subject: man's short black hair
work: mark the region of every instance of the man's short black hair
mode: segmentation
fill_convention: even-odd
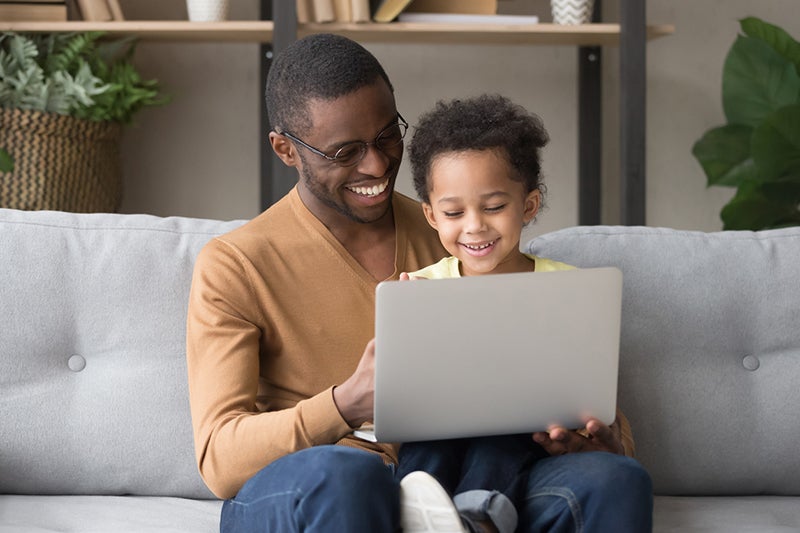
[[[512,178],[523,183],[527,193],[537,189],[544,195],[545,189],[541,174],[541,148],[547,144],[549,137],[540,118],[502,95],[484,95],[472,98],[438,102],[432,110],[421,116],[408,149],[414,185],[419,198],[424,202],[429,203],[429,190],[428,175],[434,158],[442,153],[499,149],[507,158],[513,173]]]
[[[310,99],[331,100],[351,93],[382,78],[393,91],[392,86],[387,75],[375,56],[359,44],[347,38],[331,34],[314,34],[294,42],[276,56],[270,68],[266,83],[265,96],[271,127],[279,131],[289,131],[299,135],[307,132],[312,126],[307,104]]]

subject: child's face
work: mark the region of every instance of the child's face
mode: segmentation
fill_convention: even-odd
[[[539,207],[541,198],[538,190],[526,193],[524,184],[512,179],[510,166],[502,153],[495,150],[442,153],[433,160],[428,180],[430,186],[429,203],[422,204],[429,223],[438,231],[441,242],[448,252],[459,259],[463,276],[528,271],[532,268],[531,262],[518,249],[523,226],[534,218]]]

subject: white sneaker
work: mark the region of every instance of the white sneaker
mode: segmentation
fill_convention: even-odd
[[[459,514],[452,500],[445,490],[434,477],[423,471],[416,471],[407,475],[401,480],[400,488],[401,522],[402,528],[405,533],[466,533]]]

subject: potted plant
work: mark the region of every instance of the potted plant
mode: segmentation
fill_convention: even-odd
[[[70,211],[116,211],[121,199],[121,173],[119,159],[119,140],[122,126],[131,122],[133,115],[143,107],[165,103],[156,80],[143,80],[131,62],[134,46],[133,38],[105,41],[103,32],[32,34],[0,33],[0,206],[22,209],[50,209]]]
[[[725,60],[722,83],[722,102],[727,123],[709,130],[694,144],[692,152],[703,168],[709,186],[736,187],[736,194],[720,213],[725,230],[755,230],[800,225],[800,43],[779,27],[751,17],[740,21],[742,32],[733,44]]]

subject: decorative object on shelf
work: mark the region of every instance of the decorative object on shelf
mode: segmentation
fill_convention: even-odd
[[[693,145],[692,153],[702,167],[709,186],[724,186],[737,188],[736,194],[722,209],[720,215],[725,230],[757,230],[800,225],[800,43],[779,27],[752,17],[739,20],[744,35],[738,35],[725,60],[722,79],[722,104],[727,123],[709,130]]]
[[[144,81],[130,62],[134,49],[134,41],[130,38],[99,43],[102,32],[45,34],[20,34],[8,32],[0,34],[0,145],[10,157],[15,169],[0,173],[0,207],[34,210],[43,209],[81,212],[118,210],[121,200],[121,171],[119,157],[119,139],[122,127],[131,122],[133,115],[145,106],[159,105],[166,102],[155,80]]]
[[[594,0],[551,0],[551,10],[554,23],[562,25],[573,25],[586,24],[591,22],[594,10]]]
[[[186,0],[189,20],[197,22],[223,21],[228,18],[229,6],[229,0]]]

